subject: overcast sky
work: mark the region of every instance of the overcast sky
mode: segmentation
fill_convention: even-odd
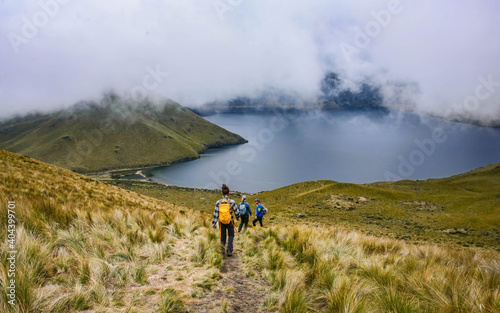
[[[500,3],[496,0],[443,0],[439,1],[381,0],[364,1],[320,0],[99,0],[78,1],[74,0],[0,0],[0,89],[1,117],[33,110],[43,110],[68,106],[80,100],[96,99],[104,92],[112,89],[122,94],[139,95],[145,92],[174,99],[184,105],[191,106],[241,95],[248,96],[271,87],[296,93],[303,97],[315,97],[319,92],[319,83],[326,71],[335,71],[354,81],[368,77],[383,86],[395,81],[416,83],[420,92],[416,100],[418,110],[428,113],[469,115],[476,118],[500,118],[500,18]]]

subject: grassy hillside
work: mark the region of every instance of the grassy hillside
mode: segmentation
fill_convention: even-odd
[[[471,249],[460,249],[426,244],[412,245],[402,241],[363,235],[340,227],[311,227],[303,225],[294,225],[287,227],[273,227],[251,233],[242,242],[244,252],[242,257],[250,273],[262,275],[271,283],[273,292],[264,300],[264,307],[282,312],[404,312],[410,313],[433,312],[500,312],[500,265],[498,252],[489,254]]]
[[[208,229],[209,218],[194,212],[187,213],[187,208],[177,206],[102,183],[72,172],[0,149],[0,225],[5,226],[0,233],[1,248],[0,285],[0,312],[184,312],[187,305],[208,292],[220,277],[221,258],[216,234]],[[12,277],[8,277],[10,249],[7,239],[8,212],[6,206],[9,201],[15,201],[16,251],[15,284],[17,310],[9,304],[8,289]]]
[[[166,101],[160,105],[146,103],[132,104],[112,94],[104,97],[101,103],[80,103],[69,109],[48,114],[36,114],[7,120],[0,123],[0,148],[38,159],[65,168],[83,172],[93,172],[111,169],[138,168],[157,165],[165,165],[175,162],[199,157],[199,153],[210,147],[245,142],[243,138],[227,131],[203,119],[187,109],[172,101]]]
[[[451,243],[463,246],[473,246],[500,249],[500,164],[494,164],[463,174],[448,178],[416,181],[385,182],[363,185],[340,183],[329,181],[321,181],[305,182],[250,196],[249,200],[254,208],[253,201],[257,196],[272,212],[265,218],[269,224],[287,226],[297,223],[309,225],[340,225],[369,233],[417,242],[422,241],[430,242]],[[126,181],[113,181],[112,184],[173,203],[189,206],[208,213],[213,209],[212,199],[218,197],[218,192],[167,186],[153,183]],[[240,198],[237,192],[232,198]],[[297,218],[297,213],[304,216]]]
[[[324,223],[337,224],[359,228],[379,234],[392,236],[398,238],[442,242],[454,242],[465,246],[472,245],[500,248],[500,163],[450,178],[418,181],[385,182],[366,185],[345,184],[328,181],[306,182],[257,195],[267,202],[271,208],[275,208],[277,222],[295,219],[296,214],[304,214],[308,224]]]
[[[497,252],[473,248],[457,248],[424,244],[415,245],[399,240],[369,236],[339,226],[331,227],[299,225],[275,226],[244,233],[237,239],[235,257],[223,259],[218,252],[218,234],[209,229],[210,216],[193,210],[186,196],[186,207],[171,204],[108,185],[48,164],[0,150],[0,225],[7,225],[10,217],[5,207],[9,201],[15,201],[16,250],[15,285],[17,309],[13,308],[8,302],[10,244],[7,240],[7,226],[0,234],[2,244],[0,274],[0,312],[168,312],[257,312],[239,297],[257,294],[258,300],[246,299],[261,306],[262,312],[500,312],[500,256]],[[214,192],[205,192],[206,201],[213,203],[219,196]],[[262,276],[271,286],[260,281]]]

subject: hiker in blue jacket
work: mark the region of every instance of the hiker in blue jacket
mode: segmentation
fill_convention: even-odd
[[[260,200],[259,199],[255,199],[256,209],[256,216],[254,220],[253,221],[253,230],[255,230],[257,221],[260,222],[261,227],[263,227],[263,224],[262,219],[265,213],[264,212],[264,208],[262,204],[260,204]]]
[[[238,232],[240,233],[244,225],[244,229],[246,232],[249,221],[249,216],[252,216],[252,213],[251,208],[249,204],[246,200],[246,196],[244,194],[241,201],[238,205],[238,210],[240,215],[241,221],[240,226],[239,224]]]

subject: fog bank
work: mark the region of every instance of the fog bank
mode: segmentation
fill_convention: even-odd
[[[488,120],[500,119],[500,37],[497,33],[500,22],[497,18],[500,3],[492,0],[482,0],[473,2],[423,1],[310,1],[221,0],[199,1],[113,1],[27,0],[22,2],[6,1],[0,2],[0,57],[3,65],[0,74],[1,117],[32,111],[66,107],[81,100],[97,98],[108,89],[134,97],[152,96],[167,97],[187,106],[195,107],[208,102],[225,100],[240,96],[251,97],[270,89],[282,90],[303,99],[313,99],[321,95],[321,82],[327,72],[338,72],[345,80],[346,86],[368,79],[381,89],[386,106],[410,109],[423,113],[449,117]]]

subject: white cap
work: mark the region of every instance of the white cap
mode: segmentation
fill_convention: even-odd
[[[246,197],[247,198],[245,194],[244,196],[243,194],[242,199],[245,199],[246,201]]]

